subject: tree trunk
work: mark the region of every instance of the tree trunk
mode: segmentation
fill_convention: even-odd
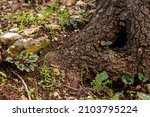
[[[134,76],[143,70],[147,70],[149,74],[150,72],[150,30],[150,4],[149,0],[97,0],[96,5],[97,9],[95,13],[83,30],[82,30],[77,34],[65,40],[61,47],[57,50],[49,53],[48,60],[52,66],[53,65],[57,66],[61,69],[64,69],[66,72],[67,81],[69,82],[72,87],[77,87],[81,79],[81,72],[84,67],[88,68],[89,73],[93,73],[95,74],[104,70],[106,70],[113,79],[118,79],[124,74],[130,73]],[[110,45],[102,45],[103,40],[105,42],[111,41],[113,43]]]

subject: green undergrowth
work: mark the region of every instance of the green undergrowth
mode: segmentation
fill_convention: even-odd
[[[123,75],[121,79],[122,79],[123,86],[122,87],[122,91],[117,92],[112,88],[114,84],[113,83],[110,79],[109,81],[109,76],[107,72],[105,71],[102,72],[96,75],[95,79],[91,82],[92,88],[93,86],[93,91],[97,98],[102,99],[109,99],[113,100],[128,99],[133,100],[137,99],[144,100],[150,100],[149,89],[150,85],[149,82],[149,78],[148,74],[146,70],[141,71],[143,72],[138,73],[138,85],[135,81],[134,78],[131,74],[127,74]]]
[[[64,8],[62,9],[58,1],[55,2],[55,3],[48,5],[50,6],[45,7],[41,7],[37,8],[36,12],[32,9],[31,11],[23,10],[19,10],[13,13],[7,13],[3,15],[2,14],[1,20],[3,21],[7,21],[7,25],[8,24],[5,30],[8,30],[13,27],[19,27],[21,31],[22,30],[25,28],[30,27],[32,25],[40,25],[44,27],[46,29],[51,33],[55,33],[54,32],[52,27],[49,27],[49,23],[50,24],[55,21],[56,23],[57,21],[60,26],[62,31],[64,31],[66,28],[71,27],[74,29],[80,28],[78,27],[86,22],[87,21],[83,18],[84,19],[76,18],[71,18],[69,12],[70,11],[66,8]],[[83,15],[84,16],[85,12]]]
[[[27,74],[33,73],[34,75],[28,76],[28,75],[24,77],[25,83],[26,81],[28,86],[29,92],[28,92],[32,99],[53,99],[52,93],[61,89],[64,84],[65,78],[65,72],[60,70],[57,66],[49,66],[46,62],[46,55],[43,60],[39,65],[37,63],[39,59],[38,55],[22,50],[18,56],[14,57],[6,57],[6,61],[15,65],[18,69],[18,73],[22,73]],[[69,12],[67,8],[62,9],[58,1],[46,7],[37,7],[36,12],[32,9],[31,11],[25,10],[19,10],[15,12],[3,14],[1,18],[2,21],[7,21],[5,29],[1,26],[0,29],[7,31],[13,27],[19,27],[20,31],[22,31],[27,28],[33,25],[39,26],[43,26],[52,36],[55,36],[56,32],[54,28],[49,26],[53,21],[58,22],[55,24],[60,26],[60,31],[64,31],[67,29],[77,29],[88,21],[86,19],[76,18],[71,18]],[[97,74],[93,80],[88,84],[96,100],[97,99],[107,99],[112,100],[131,99],[150,100],[150,86],[148,73],[145,69],[137,74],[137,76],[134,76],[130,73],[125,74],[120,78],[121,86],[114,89],[115,85],[115,82],[111,80],[109,73],[107,71],[103,71]],[[0,84],[8,83],[16,90],[21,91],[22,83],[19,79],[9,76],[9,73],[2,70],[0,73]],[[104,40],[99,43],[103,46],[110,46],[113,42],[106,40]],[[83,74],[84,69],[81,74],[82,80],[84,79]],[[39,75],[38,78],[35,75],[35,71]],[[87,16],[87,13],[83,13],[83,16]],[[48,93],[47,97],[44,97],[45,93]],[[0,43],[0,49],[2,49],[2,45]],[[12,79],[13,83],[9,83]],[[88,70],[86,67],[85,69],[87,72]]]
[[[0,83],[5,83],[6,82],[8,77],[6,73],[4,71],[0,71]]]
[[[38,59],[38,56],[37,55],[32,53],[25,50],[24,50],[22,51],[21,51],[19,55],[15,57],[12,57],[10,56],[6,58],[6,61],[10,63],[15,64],[18,69],[22,71],[31,72],[29,71],[34,71],[34,68],[37,66],[36,63]]]

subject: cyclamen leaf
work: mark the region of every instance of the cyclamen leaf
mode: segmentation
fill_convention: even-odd
[[[150,95],[140,92],[137,92],[137,94],[139,98],[139,99],[146,100],[150,100]]]
[[[7,57],[6,60],[8,62],[13,63],[13,59],[11,57]]]
[[[29,68],[25,66],[24,69],[27,73],[28,72],[31,70]]]
[[[138,73],[138,77],[140,81],[141,80],[143,82],[145,82],[149,79],[148,74],[146,71],[141,72],[143,73]]]
[[[133,84],[134,83],[134,79],[131,75],[127,74],[125,75],[123,75],[122,78],[122,82],[126,84]]]
[[[113,44],[112,41],[105,40],[107,41],[101,41],[101,46],[109,46]]]
[[[36,55],[31,55],[33,56],[29,56],[29,61],[32,62],[36,62],[38,60],[38,56]]]
[[[13,62],[16,64],[14,65],[19,65],[20,62],[18,61]]]
[[[24,59],[28,58],[29,54],[26,50],[24,50],[20,52],[20,56],[24,58]]]
[[[107,45],[105,41],[101,41],[101,46],[106,46]]]
[[[115,93],[115,95],[111,98],[114,100],[118,100],[122,97],[124,97],[124,96],[123,92],[119,92]]]
[[[23,64],[18,64],[17,67],[19,70],[24,71],[25,67]]]

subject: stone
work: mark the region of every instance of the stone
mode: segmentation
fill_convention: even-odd
[[[16,42],[7,49],[7,53],[11,56],[14,57],[12,56],[17,56],[22,50],[26,50],[26,51],[34,53],[38,52],[43,48],[47,47],[49,45],[50,41],[47,37],[39,37],[41,38],[34,39],[30,38],[17,40]]]
[[[71,18],[74,19],[82,19],[84,18],[80,15],[72,15]]]
[[[16,33],[17,32],[19,31],[19,28],[12,28],[8,31]]]
[[[13,11],[15,11],[22,8],[22,4],[16,1],[8,1],[9,5]]]
[[[28,36],[33,34],[39,31],[41,27],[39,26],[37,27],[30,28],[28,29],[24,29],[23,34],[24,35]]]
[[[22,38],[22,36],[17,33],[7,32],[8,33],[4,33],[4,34],[0,36],[0,43],[4,43],[9,45],[14,43],[16,41]]]
[[[61,31],[61,29],[60,25],[54,24],[50,24],[48,25],[47,26],[47,27],[54,30],[55,31]]]
[[[83,7],[87,4],[80,0],[78,2],[77,0],[76,6]]]
[[[76,3],[76,0],[67,0],[66,2],[66,6],[69,7],[70,7]]]

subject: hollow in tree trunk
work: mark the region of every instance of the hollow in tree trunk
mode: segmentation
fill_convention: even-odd
[[[143,70],[147,70],[150,74],[150,4],[149,0],[97,0],[96,3],[97,10],[86,26],[78,34],[74,35],[67,39],[65,41],[59,49],[55,51],[49,52],[48,60],[52,66],[53,65],[57,66],[61,69],[64,69],[66,73],[66,77],[69,85],[73,87],[77,87],[81,80],[81,72],[84,67],[88,68],[89,76],[93,73],[95,74],[105,70],[110,74],[110,78],[116,79],[120,78],[124,74],[130,73],[134,76]],[[102,43],[112,42],[111,45]]]

